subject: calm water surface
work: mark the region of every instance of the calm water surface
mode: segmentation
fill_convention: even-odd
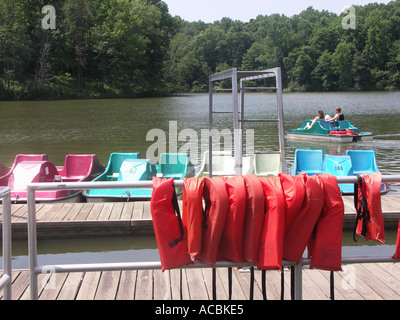
[[[154,237],[146,237],[125,236],[121,237],[109,237],[95,238],[73,239],[52,239],[50,240],[38,239],[38,264],[43,265],[85,263],[102,263],[125,262],[148,262],[159,261],[159,255],[156,241]],[[373,241],[368,241],[356,235],[357,242],[354,242],[352,233],[345,231],[343,234],[343,239],[342,256],[390,256],[394,254],[397,234],[394,230],[390,230],[386,232],[386,241],[384,245],[378,243]],[[13,268],[18,269],[27,269],[29,265],[27,242],[23,240],[13,240]],[[2,257],[0,254],[0,263],[2,263]]]

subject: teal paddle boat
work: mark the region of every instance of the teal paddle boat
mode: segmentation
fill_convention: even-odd
[[[369,141],[373,140],[373,134],[368,132],[359,132],[359,129],[353,126],[350,122],[346,120],[342,121],[322,122],[317,121],[311,128],[312,120],[305,120],[302,124],[300,128],[296,129],[290,129],[287,134],[287,138],[293,140],[327,141],[346,143],[361,141]]]
[[[322,150],[296,150],[293,168],[292,175],[296,175],[301,173],[305,173],[311,176],[317,174],[329,173],[335,176],[356,176],[360,174],[370,174],[379,171],[376,159],[375,152],[372,150],[347,150],[345,155],[324,155]],[[354,194],[354,184],[339,184],[339,186],[343,195],[347,195]],[[385,183],[381,183],[381,194],[386,193],[390,191],[389,186]]]
[[[131,182],[151,180],[155,176],[170,178],[177,180],[181,180],[188,174],[189,158],[189,154],[161,154],[157,167],[151,159],[140,159],[139,153],[111,153],[105,172],[93,180],[93,182],[110,182],[114,181],[125,182]],[[152,193],[152,189],[148,188],[135,188],[131,189],[97,189],[87,190],[83,192],[87,202],[123,201],[136,200],[147,200],[151,198]]]

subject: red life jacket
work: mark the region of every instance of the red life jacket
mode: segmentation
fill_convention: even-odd
[[[203,196],[206,203],[204,227],[202,237],[202,249],[198,258],[203,262],[213,267],[214,267],[217,257],[220,241],[225,224],[229,209],[229,199],[224,180],[221,178],[212,178],[204,177],[204,189]]]
[[[246,211],[244,223],[243,242],[243,260],[257,265],[258,256],[260,239],[263,227],[265,212],[265,200],[264,193],[260,179],[254,175],[246,175],[244,178],[247,192]]]
[[[227,216],[224,229],[221,238],[219,246],[218,260],[223,260],[227,259],[239,263],[243,263],[243,227],[246,210],[246,191],[245,182],[242,176],[233,176],[235,177],[224,178],[229,198],[229,212]]]
[[[174,186],[174,179],[161,179],[157,177],[153,177],[153,188],[150,206],[154,229],[159,251],[159,253],[163,271],[191,264],[193,263],[189,255],[185,236]]]
[[[189,178],[184,178],[184,184],[182,200],[182,220],[187,236],[189,254],[195,259],[197,258],[201,251],[202,239],[203,209],[203,204],[202,199],[203,195],[204,181],[203,179]]]
[[[283,258],[293,262],[299,263],[302,257],[304,251],[309,241],[315,226],[321,214],[324,203],[324,189],[318,175],[308,176],[305,183],[305,197],[302,208],[295,217],[292,223],[285,234],[283,248]]]
[[[279,173],[281,183],[285,199],[285,206],[286,210],[285,219],[285,234],[294,219],[296,215],[300,210],[303,204],[305,193],[305,183],[308,176],[304,173],[294,176],[290,175],[286,173]]]
[[[397,237],[396,245],[396,249],[395,253],[392,258],[395,259],[399,259],[400,261],[400,224],[399,222]]]
[[[377,241],[383,244],[385,242],[384,221],[381,206],[381,198],[380,189],[382,178],[380,172],[376,172],[370,175],[366,174],[358,175],[358,183],[355,188],[355,205],[357,213],[356,233],[368,240],[372,240]]]
[[[331,271],[341,271],[341,260],[343,231],[344,211],[344,205],[340,190],[337,184],[337,178],[330,174],[323,174],[319,176],[319,178],[323,185],[324,195],[324,204],[322,213],[317,223],[315,231],[308,247],[308,253],[312,258],[310,268],[314,268]]]
[[[269,177],[267,178],[260,178],[264,191],[266,211],[259,247],[259,253],[257,265],[258,268],[264,270],[277,270],[282,269],[282,263],[283,245],[285,221],[285,201],[281,184],[279,177]]]

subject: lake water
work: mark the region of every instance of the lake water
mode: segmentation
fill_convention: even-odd
[[[103,263],[126,262],[148,262],[159,261],[159,255],[156,241],[154,237],[121,236],[123,237],[116,237],[88,238],[80,239],[38,239],[38,264],[43,265],[85,263]],[[357,242],[354,242],[352,233],[347,231],[343,233],[342,257],[363,256],[392,256],[395,251],[397,232],[393,230],[388,230],[385,235],[387,240],[383,245],[373,241],[368,241],[356,235]],[[27,269],[29,265],[27,242],[23,240],[13,240],[13,268],[18,269]],[[2,256],[0,253],[0,264],[2,264]]]
[[[201,152],[207,149],[208,139],[201,139],[203,130],[208,130],[208,94],[192,94],[165,98],[102,100],[0,102],[0,161],[10,167],[17,153],[46,153],[54,164],[63,165],[65,154],[80,153],[93,153],[97,155],[101,163],[107,165],[111,152],[139,152],[143,158],[150,146],[154,145],[159,137],[146,140],[146,135],[154,129],[159,129],[166,133],[167,152],[174,152],[174,140],[169,138],[169,134],[175,135],[178,150],[190,140],[183,135],[188,131],[197,133],[198,147],[193,159],[197,166],[201,158]],[[315,118],[317,109],[321,108],[333,117],[335,106],[341,106],[347,120],[362,131],[375,133],[374,141],[341,145],[333,144],[286,142],[287,164],[291,167],[296,149],[323,149],[327,153],[344,153],[346,149],[371,149],[375,150],[379,167],[383,174],[400,174],[400,92],[371,92],[369,93],[288,93],[283,95],[285,132],[289,129],[299,127],[303,120]],[[276,95],[265,93],[248,93],[246,97],[246,118],[276,118]],[[260,124],[248,124],[246,128],[255,130],[255,151],[278,150],[277,124]],[[215,109],[219,111],[231,111],[231,94],[216,94],[214,99]],[[215,127],[220,130],[227,129],[232,130],[232,115],[222,114],[214,116]],[[395,193],[399,190],[398,185],[393,185]],[[177,139],[176,134],[183,134],[181,138]]]

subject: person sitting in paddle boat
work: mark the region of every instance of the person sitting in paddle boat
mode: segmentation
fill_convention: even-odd
[[[314,119],[311,124],[307,124],[307,126],[303,129],[308,129],[312,128],[317,121],[322,122],[327,122],[331,121],[329,115],[325,116],[323,110],[321,109],[317,111],[318,116],[314,118]],[[329,120],[327,120],[327,117],[329,117]]]
[[[332,118],[328,115],[326,115],[326,121],[342,121],[344,120],[344,116],[341,111],[341,107],[337,106],[335,109],[335,113],[336,113],[334,117]]]

